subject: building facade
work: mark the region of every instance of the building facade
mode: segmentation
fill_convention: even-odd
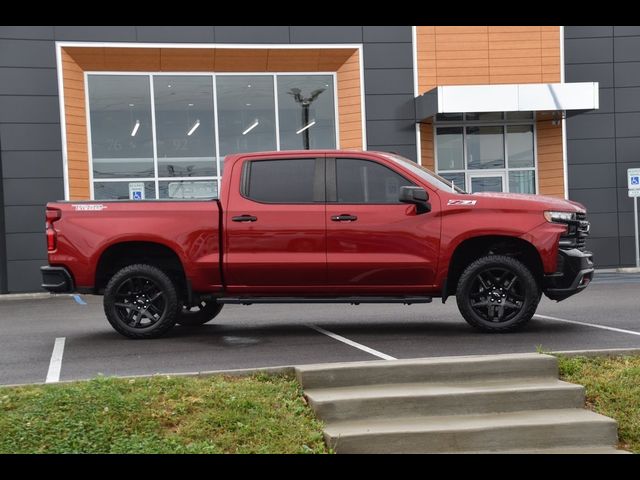
[[[578,200],[587,206],[593,223],[589,244],[600,267],[624,266],[633,263],[632,204],[625,190],[625,168],[640,165],[634,153],[640,149],[640,132],[635,116],[640,115],[640,59],[640,27],[480,26],[292,26],[90,27],[0,27],[0,293],[39,290],[39,267],[47,261],[42,208],[47,201],[95,199],[207,198],[216,196],[226,154],[243,151],[333,148],[393,151],[420,163],[469,191],[498,191],[542,194]]]

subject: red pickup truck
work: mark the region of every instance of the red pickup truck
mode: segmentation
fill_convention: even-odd
[[[484,331],[505,332],[523,326],[533,315],[543,293],[558,302],[586,288],[593,276],[592,254],[584,249],[589,226],[582,204],[543,196],[494,193],[468,194],[414,162],[391,153],[323,150],[234,154],[226,157],[219,199],[204,200],[94,201],[49,203],[45,211],[49,266],[42,267],[43,287],[51,292],[77,292],[103,295],[106,318],[119,333],[132,338],[152,338],[164,334],[175,325],[201,325],[214,318],[225,304],[290,303],[425,303],[455,295],[460,312],[468,323]]]

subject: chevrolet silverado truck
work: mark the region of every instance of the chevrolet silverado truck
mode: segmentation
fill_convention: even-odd
[[[225,304],[322,303],[385,303],[418,304],[455,295],[460,313],[471,326],[490,333],[516,330],[532,318],[543,293],[557,302],[585,289],[594,273],[592,254],[584,249],[589,227],[584,206],[575,202],[544,196],[501,193],[467,193],[432,172],[407,159],[392,153],[324,150],[298,151],[237,154],[226,156],[219,198],[195,200],[99,201],[73,201],[49,203],[46,208],[46,233],[49,265],[41,267],[44,289],[58,294],[75,292],[102,295],[106,317],[115,330],[130,338],[158,338],[176,325],[199,326],[215,318]]]

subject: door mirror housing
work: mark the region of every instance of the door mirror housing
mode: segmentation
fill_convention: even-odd
[[[413,186],[404,186],[400,188],[399,201],[403,203],[415,204],[417,213],[419,214],[426,213],[431,211],[431,204],[428,202],[429,198],[429,194],[424,188]]]

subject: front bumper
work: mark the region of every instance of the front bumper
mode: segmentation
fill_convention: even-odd
[[[576,249],[565,250],[561,249],[558,254],[558,265],[557,272],[544,277],[543,291],[548,298],[559,301],[563,300],[585,289],[592,280],[594,272],[593,256],[591,252],[587,252]]]
[[[74,283],[71,275],[65,267],[44,266],[40,268],[42,276],[42,288],[52,293],[70,293],[74,291]]]

